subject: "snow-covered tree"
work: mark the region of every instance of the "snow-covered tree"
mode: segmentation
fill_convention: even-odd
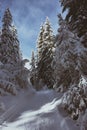
[[[3,22],[1,37],[1,45],[0,43],[1,53],[0,51],[1,55],[0,53],[1,57],[1,61],[4,63],[12,63],[12,64],[16,63],[20,61],[20,63],[22,59],[21,58],[19,46],[19,41],[17,37],[17,31],[13,25],[12,24],[12,17],[11,13],[9,9],[6,9],[4,14],[2,22]]]
[[[62,104],[67,113],[72,117],[70,118],[74,118],[72,119],[77,120],[78,119],[80,114],[85,112],[87,108],[87,83],[85,82],[83,83],[82,81],[84,80],[80,79],[83,80],[79,82],[81,83],[77,86],[73,86],[72,84],[72,86],[64,95],[62,99]]]
[[[32,51],[31,62],[30,64],[31,66],[30,72],[31,70],[30,75],[30,80],[32,84],[33,85],[37,85],[35,84],[36,80],[36,63],[34,62],[36,62],[35,58],[34,51]]]
[[[17,62],[15,65],[7,64],[1,64],[0,71],[0,95],[6,95],[10,93],[10,94],[15,95],[16,95],[18,90],[20,90],[20,88],[25,88],[29,87],[29,79],[28,81],[30,71],[26,68],[25,67],[25,63],[28,62],[30,62],[26,59],[22,60],[21,62]]]
[[[52,29],[48,18],[46,18],[46,21],[44,25],[44,29],[43,30],[43,26],[41,30],[42,30],[42,34],[40,31],[40,41],[39,39],[38,43],[40,46],[38,47],[38,51],[40,51],[39,55],[40,53],[40,55],[38,59],[37,70],[38,68],[38,78],[43,80],[43,81],[48,87],[52,87],[53,83],[53,78],[52,76],[53,70],[51,66],[51,65],[53,58],[54,42],[54,37]],[[40,43],[41,40],[41,45]]]
[[[18,38],[17,30],[15,26],[13,25],[11,29],[12,30],[13,42],[13,49],[15,50],[13,50],[15,58],[14,60],[17,62],[21,61],[22,59],[22,53],[21,53],[19,45],[20,45]]]
[[[67,9],[68,9],[66,17],[66,19],[70,25],[71,30],[72,30],[77,33],[79,37],[86,35],[85,37],[86,39],[87,35],[86,32],[87,34],[87,0],[79,0],[81,1],[77,0],[60,0],[61,2],[62,7],[63,5],[63,12]],[[87,46],[87,40],[86,42],[84,41],[83,43],[86,48]]]
[[[59,33],[57,36],[56,47],[54,60],[53,64],[54,70],[55,80],[56,78],[55,82],[56,82],[54,86],[56,88],[61,91],[63,91],[68,90],[66,89],[72,85],[72,84],[77,86],[79,83],[80,78],[83,73],[85,74],[85,72],[83,71],[85,71],[87,67],[86,63],[87,63],[85,59],[83,59],[86,58],[87,59],[86,57],[87,51],[81,43],[81,42],[77,35],[73,33],[69,30],[68,26],[65,20],[62,19],[61,15],[58,15],[59,19],[59,23],[60,27],[58,30],[58,34]],[[81,57],[85,57],[83,58]]]
[[[33,71],[35,68],[35,58],[34,51],[32,51],[31,64],[30,62],[31,67],[31,71]]]
[[[69,26],[65,20],[64,21],[61,15],[58,15],[60,28],[58,30],[58,34],[56,38],[56,46],[54,59],[53,64],[55,80],[54,88],[58,91],[64,92],[65,91],[62,101],[62,104],[64,108],[68,113],[74,120],[77,120],[80,114],[86,110],[87,106],[87,84],[83,84],[85,83],[81,81],[82,77],[83,77],[87,78],[86,75],[87,77],[87,49],[81,44],[82,38],[80,38],[74,33],[70,31]]]
[[[37,60],[39,60],[40,62],[42,54],[43,42],[44,39],[43,38],[44,29],[44,25],[41,25],[40,30],[40,31],[37,41]]]
[[[17,35],[17,31],[15,27],[14,25],[13,27],[12,20],[12,16],[9,9],[6,9],[5,13],[4,14],[3,21],[2,19],[3,23],[2,30],[0,40],[0,95],[5,95],[10,93],[14,95],[18,94],[17,93],[17,89],[18,90],[21,88],[25,88],[29,86],[29,79],[28,81],[30,71],[26,68],[25,67],[25,63],[30,61],[27,60],[27,59],[22,60],[22,57],[19,46],[19,41]]]
[[[0,60],[1,58],[1,27],[0,29]]]
[[[26,59],[25,59],[23,60],[22,61],[17,63],[14,67],[13,75],[14,75],[16,82],[17,86],[20,88],[25,88],[29,87],[29,76],[30,72],[25,66],[26,63],[30,61]]]

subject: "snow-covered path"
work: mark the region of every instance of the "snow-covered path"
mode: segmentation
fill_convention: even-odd
[[[10,104],[11,104],[11,107],[8,107],[7,111],[1,116],[4,122],[3,126],[0,129],[1,130],[74,130],[79,130],[78,126],[76,126],[75,122],[69,119],[67,119],[63,117],[62,116],[58,110],[58,107],[57,107],[60,102],[60,96],[62,95],[59,95],[55,92],[52,90],[46,90],[37,92],[32,91],[31,93],[28,91],[22,92],[18,97],[14,98]]]

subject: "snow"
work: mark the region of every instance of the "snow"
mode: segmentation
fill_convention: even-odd
[[[3,64],[0,60],[0,66],[4,65]]]
[[[57,93],[53,90],[42,90],[37,92],[34,90],[30,88],[25,90],[24,91],[23,89],[19,95],[15,96],[1,97],[1,101],[5,102],[8,100],[9,100],[9,104],[7,103],[5,107],[7,107],[7,110],[1,115],[0,119],[2,119],[1,122],[1,123],[3,122],[2,126],[1,124],[1,129],[4,130],[54,130],[52,129],[57,130],[79,130],[79,126],[77,126],[75,122],[68,117],[63,115],[63,112],[60,106],[61,100],[61,94]]]

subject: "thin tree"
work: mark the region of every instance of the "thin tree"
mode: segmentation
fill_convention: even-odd
[[[43,42],[44,41],[43,37],[44,29],[44,25],[41,25],[40,30],[40,31],[37,41],[37,60],[39,60],[40,62],[42,54]]]
[[[31,67],[30,72],[31,70],[30,76],[30,80],[33,86],[34,84],[35,86],[36,78],[36,71],[35,60],[34,51],[32,51],[31,62],[30,63]]]

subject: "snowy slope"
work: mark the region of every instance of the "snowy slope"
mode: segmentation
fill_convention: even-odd
[[[3,130],[81,130],[78,128],[80,127],[76,125],[76,123],[66,116],[64,117],[62,113],[61,115],[61,110],[58,109],[58,107],[60,103],[61,99],[60,100],[61,95],[56,93],[55,91],[51,90],[46,90],[37,92],[34,90],[28,89],[24,91],[23,91],[18,95],[16,97],[12,97],[12,99],[9,95],[8,100],[11,99],[11,101],[9,101],[9,106],[8,104],[6,105],[7,107],[6,111],[1,115],[1,117],[4,122],[2,127],[0,128]],[[0,100],[3,100],[3,102],[6,102],[7,97],[4,97],[4,100],[2,97]]]

